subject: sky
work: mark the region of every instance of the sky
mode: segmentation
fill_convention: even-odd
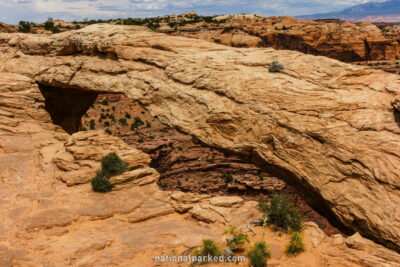
[[[249,13],[253,13],[266,16],[281,16],[288,15],[292,16],[339,11],[345,8],[358,4],[371,2],[375,0],[0,0],[0,21],[12,24],[16,24],[21,20],[37,22],[42,22],[51,17],[55,19],[62,19],[67,21],[80,20],[85,18],[92,19],[99,19],[136,17],[137,18],[160,16],[170,14],[179,14],[189,11],[194,11],[201,15],[238,14]]]

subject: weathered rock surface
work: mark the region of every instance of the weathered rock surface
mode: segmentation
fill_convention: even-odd
[[[84,265],[131,266],[134,253],[146,250],[178,245],[189,247],[199,245],[203,238],[218,238],[227,225],[238,226],[246,222],[261,217],[259,212],[255,207],[257,202],[245,201],[237,197],[219,198],[210,198],[205,195],[199,197],[160,190],[157,185],[159,174],[153,169],[149,167],[150,159],[149,155],[130,147],[119,138],[110,136],[101,131],[79,132],[70,136],[58,126],[52,124],[49,114],[44,110],[45,102],[38,87],[30,78],[14,74],[0,73],[0,217],[2,221],[0,228],[0,266],[80,266]],[[117,152],[120,157],[128,163],[128,170],[120,175],[111,177],[110,182],[116,185],[109,194],[94,193],[89,182],[100,166],[100,159],[110,152]],[[213,224],[199,223],[187,212],[201,206],[205,217],[220,214],[212,219]],[[179,207],[186,205],[188,200],[191,205],[183,210]],[[223,210],[217,210],[223,205]]]
[[[16,32],[15,28],[14,28],[11,26],[4,23],[0,22],[0,33],[11,33]]]
[[[345,226],[399,250],[400,226],[398,164],[400,160],[398,136],[400,132],[397,116],[391,105],[400,87],[398,76],[349,65],[325,58],[308,56],[292,51],[275,51],[271,49],[236,49],[184,38],[171,37],[134,27],[122,27],[106,25],[95,25],[76,32],[63,33],[46,38],[20,34],[0,35],[2,45],[1,70],[23,74],[41,84],[92,91],[121,92],[145,105],[152,113],[167,123],[195,136],[204,143],[257,159],[263,167],[275,172],[288,182],[297,185],[320,210],[334,215]],[[268,64],[274,60],[281,60],[285,66],[285,72],[274,74],[268,72]]]
[[[207,25],[209,27],[203,27],[203,25],[188,25],[178,28],[177,32],[173,31],[169,34],[196,38],[235,47],[272,47],[276,49],[285,49],[294,50],[309,54],[326,56],[343,61],[348,62],[367,60],[375,60],[394,59],[400,56],[400,48],[397,38],[393,38],[384,34],[378,27],[370,23],[365,22],[356,24],[342,21],[308,21],[300,20],[290,17],[273,17],[267,18],[262,16],[237,15],[233,16],[222,16],[219,18],[227,21],[217,26]]]
[[[96,264],[117,261],[148,246],[167,245],[169,238],[158,244],[157,237],[168,229],[173,236],[184,236],[183,231],[198,233],[198,237],[213,233],[209,226],[201,224],[195,231],[192,224],[168,207],[171,193],[159,191],[154,183],[128,186],[104,196],[92,192],[89,183],[67,187],[65,183],[55,178],[61,172],[73,172],[81,153],[80,143],[98,132],[76,133],[70,137],[59,127],[52,125],[39,89],[32,81],[52,87],[97,92],[119,92],[141,102],[151,112],[165,122],[193,135],[206,144],[229,150],[252,158],[262,167],[268,169],[305,192],[310,202],[335,216],[342,224],[395,249],[399,249],[400,226],[398,164],[400,159],[398,138],[400,131],[391,103],[400,89],[398,76],[342,63],[326,58],[303,55],[292,51],[275,51],[271,49],[238,49],[216,45],[206,42],[157,34],[138,27],[95,25],[76,32],[63,33],[49,37],[18,34],[0,34],[0,71],[22,74],[32,79],[13,74],[1,74],[0,162],[3,200],[1,217],[6,219],[3,225],[5,236],[1,240],[20,238],[11,249],[23,249],[24,258],[33,257],[28,248],[40,249],[44,255],[57,252],[58,257],[76,265],[89,258],[70,258],[76,249],[75,243],[87,244],[88,257]],[[209,198],[189,204],[189,214],[203,221],[224,225],[231,224],[252,216],[249,202],[228,208],[214,205]],[[117,140],[99,137],[98,147],[117,146],[123,153],[143,155],[143,163],[149,157],[128,147],[122,148]],[[273,59],[284,62],[285,70],[281,73],[268,73],[268,65]],[[85,175],[94,174],[98,165],[91,156],[82,155],[89,160]],[[121,237],[111,242],[109,233],[117,231]],[[179,221],[181,225],[168,228],[171,219]],[[80,178],[74,176],[70,185],[79,184]],[[144,240],[150,240],[139,248],[134,246]],[[149,214],[161,219],[149,222]],[[177,204],[179,213],[188,208]],[[112,258],[100,257],[102,253],[111,254]],[[129,184],[132,180],[124,176],[123,182]],[[47,219],[53,212],[61,215]],[[93,252],[95,248],[106,248],[99,252]],[[126,229],[130,220],[135,225]],[[62,164],[56,165],[58,159],[64,160]],[[59,153],[69,152],[59,157]]]

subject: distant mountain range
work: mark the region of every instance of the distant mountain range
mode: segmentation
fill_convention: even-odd
[[[372,2],[364,4],[361,4],[351,7],[339,12],[334,12],[302,16],[298,16],[297,18],[309,20],[334,18],[339,19],[353,21],[360,21],[383,22],[400,22],[400,0],[391,0],[383,2]]]

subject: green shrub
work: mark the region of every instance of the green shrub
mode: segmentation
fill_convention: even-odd
[[[305,251],[305,246],[302,240],[302,235],[298,232],[293,232],[291,236],[291,239],[289,244],[287,247],[285,253],[286,251],[287,256],[292,257],[290,256],[295,256]]]
[[[18,31],[21,32],[25,33],[29,33],[31,29],[31,23],[27,21],[20,21],[19,24]]]
[[[111,124],[107,121],[105,121],[104,124],[105,127],[109,127],[110,125]]]
[[[276,72],[280,72],[284,69],[284,65],[280,62],[278,61],[274,61],[270,64],[269,69],[269,71],[274,73]]]
[[[287,198],[282,194],[277,194],[276,196],[275,194],[268,205],[265,201],[260,201],[258,205],[260,209],[267,217],[269,222],[278,226],[285,230],[291,229],[293,231],[300,231],[303,221],[302,216],[298,210],[292,202],[291,199]]]
[[[91,180],[93,191],[98,192],[107,192],[111,191],[113,186],[109,181],[109,175],[108,173],[103,171],[104,170],[99,170],[101,171],[97,171],[97,173],[95,177]]]
[[[145,140],[141,137],[136,141],[139,143],[143,143],[144,141]]]
[[[229,172],[224,172],[221,176],[221,178],[225,179],[226,184],[227,183],[231,183],[233,181],[233,177],[231,173]]]
[[[221,254],[221,252],[215,242],[209,239],[204,239],[202,245],[202,247],[198,250],[194,251],[194,256],[210,256],[214,257],[215,256],[219,257]]]
[[[224,232],[224,234],[230,234],[231,236],[227,241],[227,246],[233,251],[239,251],[243,250],[243,247],[248,239],[248,238],[247,234],[243,233],[239,233],[235,228],[231,227],[229,228],[227,228]]]
[[[262,181],[264,180],[264,175],[262,174],[261,173],[258,177],[259,180]]]
[[[112,134],[111,130],[109,129],[105,129],[105,132],[110,135]]]
[[[95,128],[95,123],[94,119],[91,119],[89,123],[91,131],[92,130],[96,129]]]
[[[109,153],[109,154],[102,158],[101,162],[102,170],[107,173],[111,176],[116,175],[123,173],[126,169],[127,165],[127,163],[120,159],[116,153]]]
[[[128,125],[127,124],[127,122],[125,118],[121,118],[120,120],[119,118],[119,123],[124,126]]]
[[[108,103],[108,100],[106,99],[102,101],[101,104],[106,105],[107,107]]]
[[[106,116],[108,116],[114,123],[116,120],[114,114],[106,114]]]
[[[270,249],[268,245],[264,242],[259,241],[261,242],[257,242],[249,249],[248,254],[248,256],[250,263],[249,265],[255,267],[263,267],[267,266],[267,261],[271,256]]]
[[[131,130],[133,131],[134,130],[138,127],[144,125],[144,123],[139,117],[135,117],[134,120],[134,121],[131,126]]]

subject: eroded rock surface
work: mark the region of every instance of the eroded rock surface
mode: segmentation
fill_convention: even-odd
[[[44,99],[37,85],[27,77],[14,74],[0,73],[0,180],[0,215],[2,219],[0,239],[0,266],[80,266],[85,265],[132,266],[134,254],[149,249],[156,249],[179,245],[189,247],[198,246],[204,238],[218,238],[226,225],[239,226],[245,222],[261,217],[254,201],[244,201],[238,197],[212,198],[205,195],[194,196],[159,190],[157,183],[160,175],[149,166],[150,156],[129,146],[119,138],[110,136],[102,131],[79,132],[70,136],[58,126],[52,124],[50,116],[45,110]],[[100,165],[101,158],[110,152],[117,152],[120,157],[128,163],[128,170],[120,175],[111,177],[109,181],[115,185],[112,192],[103,194],[93,192],[90,183]],[[194,220],[197,214],[194,210],[201,208],[202,216],[199,221]]]
[[[199,23],[186,25],[175,30],[172,29],[165,31],[172,35],[177,35],[200,39],[235,47],[272,47],[276,49],[285,49],[294,50],[309,54],[326,56],[346,62],[380,60],[397,59],[400,55],[400,47],[397,40],[398,36],[390,36],[381,31],[378,27],[370,23],[364,22],[355,24],[350,22],[330,20],[312,21],[299,20],[292,17],[266,17],[248,14],[249,15],[220,16],[215,19],[222,21],[218,26],[210,24]]]
[[[0,22],[0,33],[11,33],[16,32],[15,28],[14,28],[11,26],[4,23]]]
[[[258,201],[262,199],[267,201],[276,193],[283,193],[292,199],[303,214],[306,220],[314,221],[328,235],[336,234],[340,231],[331,225],[328,220],[311,208],[297,193],[296,189],[288,185],[282,180],[272,176],[267,172],[256,166],[248,163],[237,155],[206,146],[195,140],[195,138],[176,129],[162,123],[139,104],[120,94],[99,94],[97,99],[82,118],[82,130],[85,131],[90,129],[103,130],[111,135],[119,137],[128,144],[150,155],[152,160],[151,164],[160,174],[159,184],[162,190],[171,191],[181,190],[180,191],[206,194],[210,196],[237,195],[247,200]],[[95,127],[90,127],[93,119]]]
[[[204,143],[234,152],[253,159],[258,165],[268,169],[299,188],[313,205],[337,219],[344,225],[392,248],[399,249],[400,230],[398,165],[399,159],[399,126],[391,104],[400,87],[398,76],[342,63],[327,58],[310,56],[291,51],[275,51],[271,49],[236,49],[190,39],[164,36],[136,27],[95,25],[76,32],[63,33],[48,37],[17,34],[0,34],[0,71],[22,74],[41,84],[51,86],[101,92],[118,92],[140,102],[153,114],[164,122],[196,137]],[[6,182],[2,194],[10,200],[2,202],[5,232],[11,236],[17,234],[29,244],[40,244],[44,254],[53,249],[42,245],[54,242],[65,242],[62,256],[72,252],[71,244],[77,240],[100,240],[93,247],[107,247],[110,241],[106,236],[93,229],[108,233],[127,221],[114,214],[128,212],[138,204],[133,204],[122,211],[116,211],[113,197],[121,198],[120,192],[115,191],[104,197],[91,192],[89,184],[67,187],[64,182],[52,178],[59,171],[54,166],[52,155],[64,150],[69,137],[62,129],[49,123],[50,119],[44,108],[44,100],[35,84],[29,79],[18,75],[2,74],[1,125],[2,181]],[[168,193],[159,191],[153,183],[128,187],[127,195],[148,194],[151,203],[139,205],[149,211],[142,214],[161,214],[165,216],[177,216],[171,209],[162,209],[161,213],[152,203],[168,199]],[[226,219],[224,207],[214,206],[206,200],[191,208],[191,214],[204,221]],[[57,227],[70,227],[66,238],[49,240],[44,230]],[[132,246],[144,237],[140,233],[122,234],[118,244]],[[268,66],[272,60],[280,60],[286,67],[282,73],[268,73]],[[109,218],[72,231],[77,222],[99,218]],[[63,215],[51,220],[42,220],[40,215],[53,213],[56,206]],[[105,199],[110,207],[93,211],[87,208]],[[220,215],[207,218],[205,210]],[[91,202],[81,202],[81,197],[87,197]],[[120,253],[128,253],[136,248],[130,248]],[[75,154],[68,159],[74,164]],[[131,221],[141,222],[135,215]]]

